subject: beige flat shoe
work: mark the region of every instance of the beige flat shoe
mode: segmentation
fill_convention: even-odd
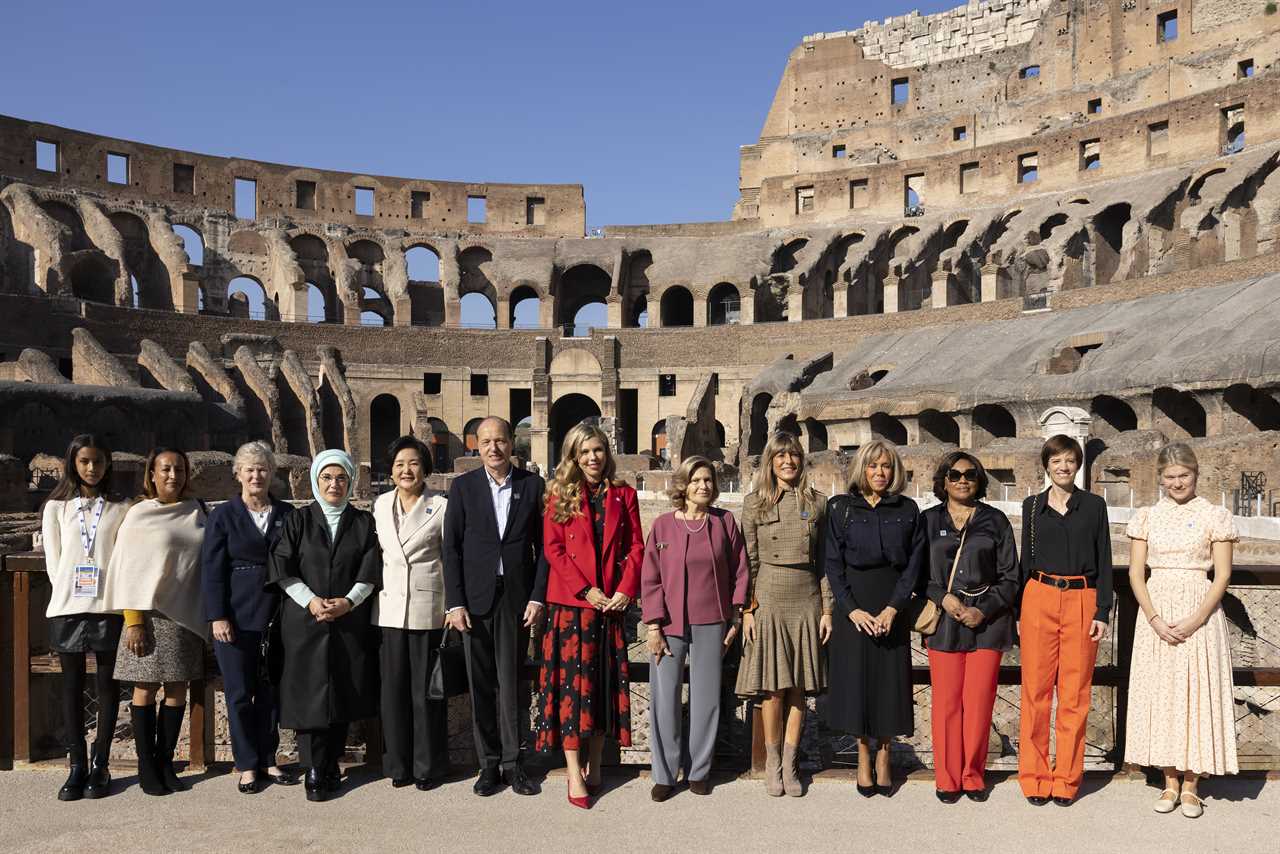
[[[1179,798],[1180,802],[1180,809],[1183,816],[1192,819],[1200,817],[1204,812],[1202,800],[1197,795],[1187,792],[1182,792]]]
[[[1161,793],[1159,798],[1153,806],[1154,811],[1161,814],[1173,813],[1178,806],[1179,791],[1171,789],[1164,789]],[[1170,795],[1173,797],[1165,797]]]

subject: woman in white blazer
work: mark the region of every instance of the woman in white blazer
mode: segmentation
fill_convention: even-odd
[[[380,496],[374,503],[374,516],[383,562],[383,584],[376,602],[375,623],[381,627],[381,710],[384,744],[383,768],[396,788],[412,784],[424,791],[434,787],[447,772],[447,702],[427,700],[427,684],[443,634],[444,608],[442,533],[447,498],[426,492],[425,480],[432,470],[429,448],[413,436],[401,436],[386,452],[395,489]]]

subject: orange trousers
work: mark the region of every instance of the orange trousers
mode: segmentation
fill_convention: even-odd
[[[1025,796],[1075,798],[1082,778],[1085,738],[1097,644],[1089,639],[1089,629],[1096,610],[1096,589],[1063,589],[1032,579],[1026,585],[1022,598],[1020,632],[1022,682],[1019,757],[1019,783]],[[1049,762],[1050,733],[1055,687],[1057,694],[1055,762]]]
[[[984,790],[989,736],[1002,654],[1000,650],[981,649],[968,652],[943,652],[930,649],[928,653],[931,687],[931,726],[934,756],[936,789],[948,792]]]

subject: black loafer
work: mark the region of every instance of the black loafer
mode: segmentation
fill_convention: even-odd
[[[420,791],[429,791],[439,786],[439,780],[432,778],[420,778],[413,781],[414,786]]]
[[[487,769],[481,772],[474,785],[473,790],[475,794],[484,797],[491,796],[498,793],[502,787],[501,778],[497,769]]]
[[[1073,802],[1073,798],[1054,796],[1052,799],[1055,804],[1061,807],[1067,807],[1071,806]]]
[[[272,785],[289,786],[298,785],[301,781],[301,776],[297,774],[283,771],[278,774],[271,774],[265,771],[260,771],[258,776],[259,780],[267,779]]]
[[[261,791],[260,781],[256,778],[248,782],[242,782],[238,783],[238,791],[242,794],[255,794]]]
[[[960,798],[962,793],[958,791],[951,792],[942,790],[935,790],[935,793],[938,800],[945,804],[956,804]]]
[[[688,782],[689,791],[693,794],[703,796],[711,794],[711,785],[708,779],[692,780]]]
[[[505,777],[513,792],[520,795],[526,796],[530,796],[538,794],[538,788],[527,775],[522,766],[517,765],[511,772],[505,772]]]
[[[1028,796],[1026,799],[1029,804],[1036,806],[1042,806],[1047,804],[1050,799],[1044,796]]]
[[[391,785],[395,788],[403,788],[412,785],[414,782],[413,778],[392,778]]]
[[[963,794],[970,800],[976,802],[984,802],[988,800],[989,792],[985,790],[966,790]]]
[[[655,802],[662,802],[668,799],[674,791],[674,786],[663,784],[655,784],[651,790],[651,800]]]

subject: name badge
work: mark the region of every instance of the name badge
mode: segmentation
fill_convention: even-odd
[[[100,569],[94,562],[87,562],[75,566],[72,596],[76,598],[84,598],[93,599],[99,596]]]
[[[659,551],[663,550],[669,547],[669,543],[661,542],[655,542],[655,548]]]
[[[810,517],[810,513],[806,510],[802,510],[800,514],[800,519],[807,521]]]
[[[512,499],[515,500],[519,500],[521,496],[520,495],[519,493],[513,493],[512,495]]]
[[[939,533],[939,536],[947,536],[948,532],[946,529],[941,529]]]

